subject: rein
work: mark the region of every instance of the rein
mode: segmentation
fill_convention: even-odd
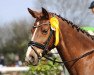
[[[62,62],[56,61],[56,58],[55,59],[52,59],[46,56],[44,56],[47,59],[51,61],[53,61],[53,65],[54,63],[60,63],[61,65],[62,63],[65,64],[65,63],[73,62],[73,63],[70,68],[72,68],[74,64],[79,60],[91,54],[94,53],[94,50],[90,51],[78,57],[77,57],[71,60],[66,60]],[[73,62],[74,61],[74,62]]]

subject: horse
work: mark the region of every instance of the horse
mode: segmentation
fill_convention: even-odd
[[[37,66],[39,62],[40,59],[48,53],[51,49],[56,48],[63,62],[65,62],[64,64],[68,70],[70,74],[71,75],[94,75],[94,41],[91,35],[90,35],[85,31],[79,28],[77,25],[70,21],[60,16],[55,13],[49,12],[44,8],[43,7],[41,12],[39,12],[35,11],[29,8],[28,9],[29,12],[36,20],[32,28],[31,29],[32,37],[28,45],[28,48],[26,54],[25,61],[33,65]]]

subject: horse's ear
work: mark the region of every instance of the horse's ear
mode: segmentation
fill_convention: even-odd
[[[49,19],[49,15],[47,11],[47,10],[42,7],[42,11],[43,15],[46,19]]]
[[[39,17],[39,13],[30,9],[29,7],[28,9],[29,13],[35,18],[38,18]]]

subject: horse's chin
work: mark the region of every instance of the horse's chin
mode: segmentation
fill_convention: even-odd
[[[39,64],[37,63],[32,63],[33,66],[37,66]]]
[[[36,61],[35,61],[31,63],[33,66],[37,66],[39,62],[38,60]]]

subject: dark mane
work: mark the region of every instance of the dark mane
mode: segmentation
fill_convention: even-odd
[[[90,36],[93,41],[94,39],[94,37],[87,32],[88,31],[83,30],[78,26],[72,22],[64,18],[59,15],[58,16],[55,12],[54,14],[59,17],[64,21],[65,21],[72,26],[73,30],[74,28],[79,32],[80,31],[84,34],[86,34],[89,38]]]

